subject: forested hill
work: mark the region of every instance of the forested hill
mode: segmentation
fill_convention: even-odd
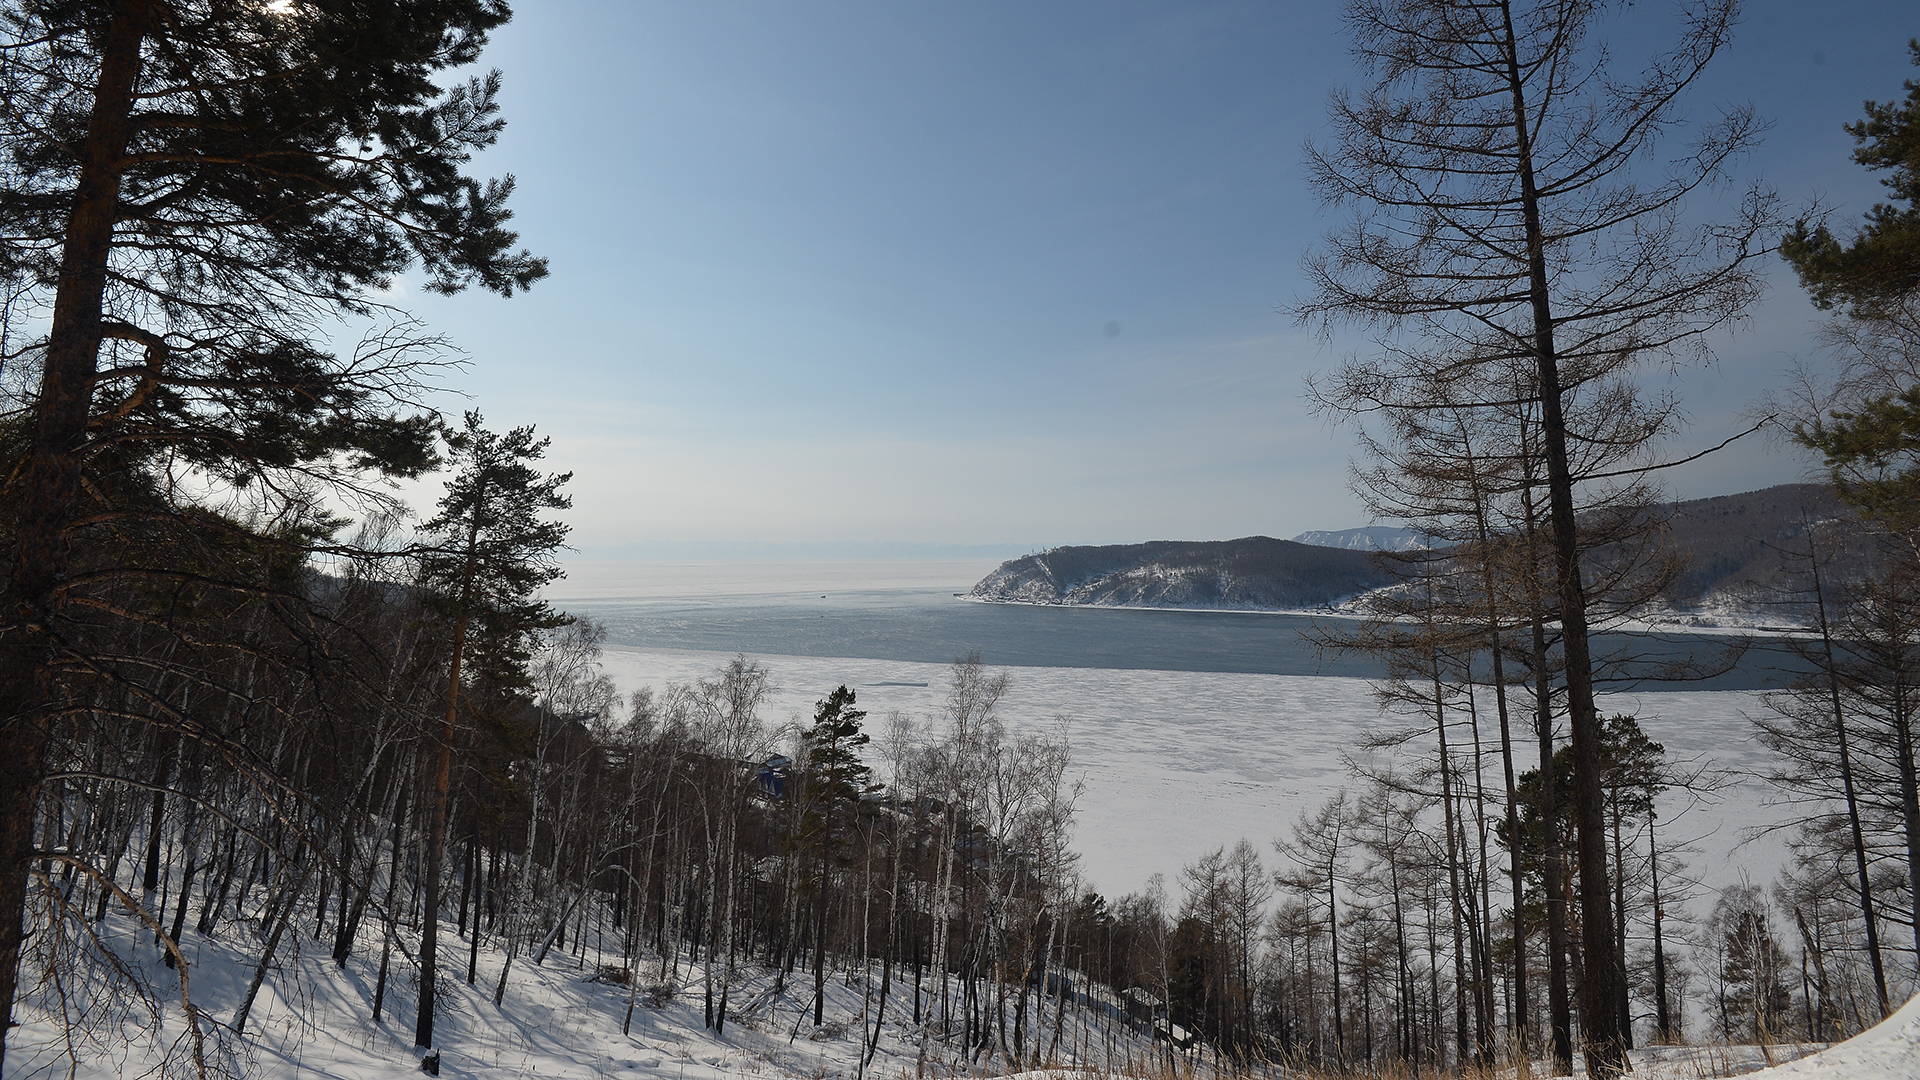
[[[1061,547],[1006,562],[975,586],[970,595],[979,600],[1064,605],[1215,608],[1256,610],[1322,607],[1391,582],[1391,572],[1372,554],[1257,536],[1225,541],[1156,541],[1141,544]]]
[[[1059,547],[1004,563],[975,586],[969,595],[977,600],[1075,606],[1183,607],[1255,610],[1316,608],[1333,605],[1396,580],[1389,562],[1377,552],[1354,547],[1354,536],[1374,530],[1303,534],[1327,539],[1327,546],[1257,536],[1225,541],[1157,541],[1139,544]],[[1795,587],[1802,573],[1808,525],[1820,529],[1822,562],[1833,561],[1836,580],[1868,570],[1877,556],[1852,515],[1824,484],[1790,484],[1749,492],[1669,503],[1654,510],[1687,568],[1662,594],[1675,613],[1714,608],[1739,609],[1758,618]]]
[[[1721,602],[1750,606],[1770,606],[1804,584],[1809,528],[1817,531],[1820,557],[1830,582],[1839,582],[1873,570],[1885,557],[1851,509],[1847,508],[1826,484],[1788,484],[1742,493],[1676,502],[1668,507],[1667,525],[1672,544],[1685,559],[1686,569],[1664,594],[1677,608]]]

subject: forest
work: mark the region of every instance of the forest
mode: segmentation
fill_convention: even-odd
[[[145,1023],[171,1075],[239,1074],[259,995],[300,948],[370,973],[369,1023],[410,1026],[423,1067],[437,1071],[446,1001],[464,983],[502,1003],[556,955],[624,993],[625,1016],[692,999],[714,1035],[773,998],[860,1045],[862,1069],[891,1038],[926,1074],[1106,1062],[1233,1075],[1463,1072],[1544,1059],[1552,1075],[1618,1076],[1636,1043],[1834,1043],[1885,1019],[1920,987],[1919,524],[1920,328],[1920,82],[1850,125],[1859,165],[1886,175],[1891,199],[1844,236],[1735,175],[1760,123],[1734,109],[1671,149],[1677,103],[1725,42],[1738,11],[1724,0],[1697,5],[1659,61],[1640,73],[1613,70],[1584,6],[1353,0],[1349,23],[1362,92],[1334,95],[1327,138],[1309,148],[1309,179],[1342,221],[1307,258],[1316,293],[1292,314],[1373,343],[1309,386],[1316,407],[1360,444],[1354,485],[1375,516],[1416,528],[1436,545],[1387,557],[1363,619],[1321,631],[1320,647],[1384,661],[1367,761],[1314,812],[1115,898],[1085,888],[1071,847],[1076,789],[1067,737],[1006,722],[1007,673],[957,657],[938,715],[868,717],[849,687],[826,688],[807,723],[766,717],[767,669],[743,655],[699,680],[620,693],[598,666],[607,631],[544,600],[568,540],[569,475],[544,471],[547,437],[427,404],[462,369],[451,343],[386,299],[397,275],[515,298],[548,274],[509,226],[514,183],[467,171],[502,130],[499,73],[469,74],[509,11],[494,0],[268,4],[78,0],[5,4],[0,356],[6,560],[0,626],[0,1007],[13,1016],[0,1065],[18,1068],[21,1033],[54,1030],[54,1073],[111,1053]],[[1619,676],[1588,636],[1638,617],[1681,576],[1659,481],[1681,404],[1637,381],[1646,370],[1692,362],[1757,299],[1762,268],[1783,258],[1829,321],[1832,373],[1780,396],[1764,419],[1821,461],[1846,512],[1812,520],[1773,551],[1764,586],[1804,671],[1768,697],[1754,732],[1775,754],[1794,858],[1772,879],[1704,895],[1661,808],[1710,797],[1725,776],[1670,755],[1630,714],[1601,715],[1594,689]],[[233,943],[253,967],[235,1002],[197,996],[188,941]],[[1740,662],[1733,639],[1661,673],[1679,681]],[[390,481],[442,481],[431,515],[403,503]],[[1712,219],[1689,196],[1733,190]],[[859,987],[859,1009],[829,1008],[838,987]]]

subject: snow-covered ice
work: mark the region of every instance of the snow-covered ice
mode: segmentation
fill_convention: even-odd
[[[1151,874],[1165,874],[1171,890],[1181,867],[1208,851],[1246,837],[1262,847],[1343,786],[1358,787],[1345,761],[1359,755],[1364,732],[1416,722],[1382,714],[1366,681],[1351,678],[1088,668],[1018,667],[1002,707],[1003,719],[1017,729],[1051,729],[1064,718],[1082,791],[1074,843],[1090,885],[1110,897],[1141,889]],[[1692,840],[1691,874],[1715,889],[1743,879],[1770,883],[1786,851],[1778,837],[1748,838],[1748,829],[1788,816],[1764,804],[1764,785],[1752,778],[1770,766],[1769,753],[1753,739],[1749,718],[1764,708],[1757,693],[1735,691],[1683,691],[1610,695],[1601,702],[1605,712],[1632,712],[1675,760],[1726,769],[1745,779],[1691,810],[1677,795],[1662,804],[1662,846]],[[939,713],[950,672],[946,665],[854,658],[758,656],[776,688],[762,715],[773,723],[810,718],[814,704],[841,682],[853,687],[872,726],[896,710],[923,721]],[[711,677],[729,654],[608,646],[604,665],[623,690]],[[1482,713],[1490,789],[1501,787],[1492,703]]]

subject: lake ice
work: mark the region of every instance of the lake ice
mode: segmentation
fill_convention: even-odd
[[[1359,787],[1347,764],[1366,731],[1418,722],[1381,713],[1367,680],[1339,675],[1191,671],[1128,667],[1002,665],[1013,677],[1002,715],[1014,729],[1052,729],[1063,718],[1073,751],[1075,777],[1083,781],[1074,842],[1088,885],[1111,897],[1143,888],[1151,874],[1163,874],[1174,890],[1180,868],[1206,852],[1246,836],[1273,862],[1268,843],[1341,786]],[[769,668],[775,689],[762,715],[771,723],[806,721],[815,703],[843,681],[854,689],[875,723],[897,710],[924,722],[939,714],[949,669],[923,653],[940,645],[904,632],[895,647],[916,659],[804,655],[845,637],[808,636],[808,603],[830,612],[925,612],[932,603],[966,606],[952,596],[970,587],[971,562],[858,566],[828,564],[620,566],[580,573],[555,596],[561,606],[615,623],[615,640],[649,640],[634,628],[672,621],[671,640],[703,642],[736,626],[761,645],[791,642],[778,652],[744,650]],[[1785,853],[1779,837],[1749,838],[1750,829],[1788,815],[1767,805],[1760,775],[1772,764],[1747,720],[1765,707],[1751,690],[1682,690],[1608,694],[1602,710],[1633,713],[1675,760],[1722,769],[1744,778],[1704,806],[1670,795],[1662,806],[1662,845],[1692,841],[1691,873],[1714,889],[1743,879],[1770,884]],[[711,676],[735,651],[614,644],[607,649],[605,667],[624,691]],[[1481,717],[1489,746],[1487,786],[1500,789],[1496,731],[1489,699]],[[887,652],[888,635],[876,632],[857,639],[864,652]],[[1125,616],[1144,613],[1058,611],[1049,616]],[[1711,896],[1694,901],[1696,917],[1711,907]],[[1085,646],[1057,642],[1049,648],[1071,651]],[[1517,716],[1516,739],[1530,728]],[[1521,761],[1538,761],[1530,744]]]

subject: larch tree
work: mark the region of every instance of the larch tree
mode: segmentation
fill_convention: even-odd
[[[1543,470],[1533,447],[1540,410],[1522,391],[1531,384],[1531,368],[1515,360],[1473,366],[1402,358],[1396,378],[1382,378],[1378,367],[1360,361],[1312,385],[1318,407],[1340,419],[1366,418],[1351,485],[1376,518],[1404,520],[1428,537],[1432,547],[1389,557],[1403,584],[1370,600],[1370,619],[1316,634],[1323,646],[1374,653],[1387,661],[1387,678],[1379,687],[1385,701],[1413,711],[1439,713],[1453,697],[1472,707],[1483,683],[1493,691],[1507,799],[1506,835],[1516,835],[1518,811],[1510,698],[1524,693],[1531,667],[1543,668],[1526,639],[1535,622],[1550,615],[1542,582],[1553,579],[1552,561],[1532,539],[1543,524],[1540,507],[1527,497]],[[1660,543],[1666,532],[1655,489],[1633,466],[1647,460],[1646,445],[1672,426],[1676,405],[1666,398],[1648,398],[1622,379],[1593,380],[1567,395],[1567,405],[1581,416],[1583,438],[1570,447],[1570,466],[1577,475],[1608,478],[1582,485],[1576,507],[1590,628],[1633,614],[1672,580],[1678,564]],[[1570,1009],[1561,980],[1553,976],[1548,985],[1552,1059],[1558,1067],[1572,1060]],[[1519,1053],[1529,1043],[1527,965],[1516,962],[1510,1018]],[[1491,1055],[1490,950],[1482,949],[1476,1003],[1486,1028],[1479,1053]],[[1510,865],[1514,949],[1524,958],[1529,934],[1518,867]],[[1558,908],[1550,909],[1545,944],[1552,968],[1564,967],[1565,929]],[[1554,740],[1549,689],[1532,708],[1541,740]]]
[[[1366,89],[1333,95],[1331,140],[1308,151],[1311,180],[1328,203],[1353,213],[1306,262],[1317,294],[1296,309],[1301,319],[1327,327],[1353,324],[1374,334],[1379,358],[1363,363],[1381,378],[1394,379],[1406,364],[1419,371],[1520,361],[1532,376],[1508,395],[1536,402],[1570,734],[1578,767],[1574,785],[1587,1002],[1614,1002],[1622,979],[1613,934],[1586,595],[1576,517],[1578,476],[1569,447],[1581,440],[1580,416],[1566,408],[1569,394],[1653,362],[1680,362],[1706,353],[1705,335],[1735,322],[1760,291],[1757,262],[1773,226],[1773,199],[1757,188],[1734,194],[1730,221],[1701,223],[1687,216],[1689,196],[1717,193],[1760,129],[1750,111],[1736,109],[1694,129],[1691,141],[1669,159],[1660,158],[1661,139],[1681,129],[1680,102],[1714,55],[1729,42],[1738,11],[1734,0],[1708,0],[1685,7],[1674,47],[1623,78],[1593,31],[1610,6],[1577,1],[1351,0],[1345,18]],[[1589,1074],[1609,1077],[1625,1070],[1625,1036],[1612,1009],[1595,1008],[1584,1026]]]
[[[0,6],[0,147],[0,276],[8,279],[6,440],[5,573],[0,599],[0,1017],[15,1003],[35,820],[49,749],[92,681],[113,672],[88,657],[108,610],[123,625],[163,626],[145,610],[100,603],[101,593],[130,578],[183,585],[197,575],[114,547],[115,532],[203,534],[312,513],[317,487],[369,493],[358,481],[368,473],[417,474],[431,465],[433,423],[417,394],[438,354],[403,320],[346,356],[332,350],[333,320],[381,315],[376,295],[409,267],[423,267],[432,290],[518,292],[547,272],[506,227],[511,181],[477,181],[465,166],[500,133],[497,73],[444,86],[435,77],[471,65],[510,10],[500,0],[312,0],[292,5],[206,0],[13,0]],[[308,528],[279,535],[296,562],[326,531]],[[183,704],[160,701],[155,721],[191,729]],[[196,585],[259,589],[260,582],[231,582],[215,565]],[[83,634],[75,618],[90,608],[96,624]]]

